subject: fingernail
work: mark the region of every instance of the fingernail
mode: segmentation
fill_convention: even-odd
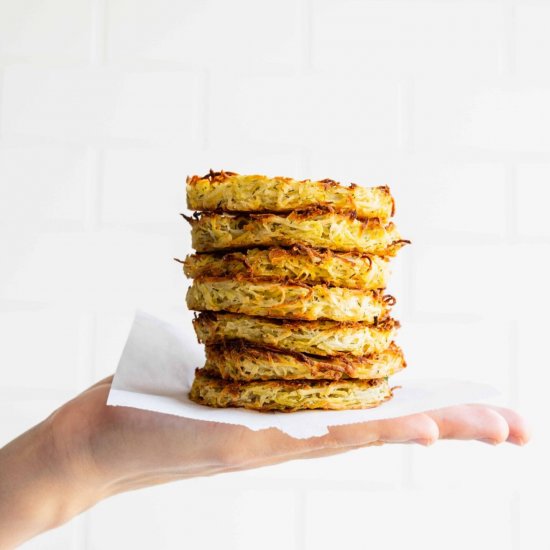
[[[523,446],[525,443],[522,438],[517,438],[513,436],[509,436],[508,440],[509,442],[519,446]]]
[[[419,444],[423,446],[430,446],[433,442],[432,440],[428,439],[415,439],[410,441],[413,443]]]
[[[499,443],[495,440],[486,438],[483,438],[478,440],[480,441],[487,444],[494,446],[495,446]]]

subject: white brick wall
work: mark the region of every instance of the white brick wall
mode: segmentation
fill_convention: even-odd
[[[31,146],[4,144],[0,150],[0,179],[9,191],[9,200],[3,200],[0,204],[0,217],[3,222],[15,223],[25,228],[34,227],[40,230],[44,230],[44,225],[75,228],[79,227],[85,209],[86,153],[82,148],[73,148],[47,145]]]
[[[90,18],[93,0],[46,0],[38,2],[34,0],[22,0],[14,2],[4,0],[0,6],[0,56],[8,61],[28,58],[30,62],[48,60],[54,63],[76,62],[85,63],[88,56],[91,31]]]
[[[196,67],[201,70],[205,68],[250,69],[261,72],[272,69],[296,66],[300,61],[299,51],[302,43],[300,13],[300,5],[292,0],[282,0],[278,2],[259,3],[252,0],[238,0],[231,2],[183,2],[176,0],[159,0],[153,4],[146,0],[114,0],[108,3],[107,15],[108,27],[108,59],[114,61],[163,61]]]
[[[212,540],[231,550],[247,550],[257,548],[259,539],[263,548],[275,550],[282,547],[297,550],[294,544],[294,533],[296,529],[296,503],[295,492],[292,487],[279,489],[273,486],[269,489],[241,488],[219,488],[212,484],[207,488],[209,498],[205,498],[203,481],[184,483],[118,496],[101,504],[90,512],[90,522],[88,544],[91,550],[103,550],[107,548],[148,548],[157,547],[176,550],[184,545],[194,548],[207,547]],[[211,508],[216,501],[216,514]],[[100,530],[94,525],[102,525]],[[263,513],[257,514],[260,507]],[[122,508],[126,513],[120,514]],[[273,528],[275,522],[278,528]]]
[[[548,34],[546,24],[550,17],[550,6],[545,2],[527,2],[519,4],[516,8],[517,16],[515,22],[517,29],[517,70],[529,76],[534,75],[548,77],[550,73],[547,61],[547,53],[550,48],[550,38]]]
[[[355,72],[359,66],[373,71],[399,75],[448,72],[452,74],[482,74],[499,71],[504,46],[503,11],[498,2],[473,1],[453,2],[436,2],[396,0],[382,1],[352,1],[322,0],[315,3],[312,15],[312,59],[315,67],[345,68]]]
[[[550,181],[550,164],[544,163],[536,164],[520,164],[518,167],[518,230],[519,234],[529,240],[536,238],[543,239],[550,237],[550,228],[545,201],[537,200],[537,197],[543,196],[547,192]]]
[[[194,141],[198,132],[198,105],[199,79],[195,74],[184,71],[120,71],[108,69],[66,68],[35,68],[28,65],[13,65],[6,68],[4,76],[3,119],[3,133],[7,138],[21,136],[37,136],[66,141],[93,142],[102,139],[126,139],[141,142],[160,141],[179,142],[186,146]]]
[[[210,137],[213,143],[222,145],[237,140],[244,146],[253,146],[257,144],[312,149],[329,154],[342,151],[381,151],[397,149],[400,141],[400,88],[396,82],[381,80],[368,83],[368,78],[343,72],[336,74],[324,71],[299,75],[256,76],[220,73],[218,78],[212,77],[210,113]]]
[[[365,547],[398,548],[409,546],[412,540],[422,542],[422,547],[435,548],[442,545],[449,549],[458,550],[465,548],[511,548],[509,526],[504,523],[509,515],[510,502],[508,494],[497,491],[488,494],[481,494],[474,500],[470,491],[402,491],[398,496],[391,492],[363,491],[359,489],[344,491],[311,491],[307,501],[308,509],[306,539],[306,548],[328,548],[357,545],[358,541],[364,542]],[[346,506],[327,507],[327,503],[334,503],[346,500]],[[327,529],[319,527],[324,520],[328,523]]]
[[[514,79],[481,77],[477,79],[460,79],[456,81],[430,78],[415,87],[414,131],[417,142],[421,146],[438,151],[450,148],[459,150],[466,149],[514,152],[547,152],[550,148],[550,137],[546,129],[550,121],[550,106],[547,100],[550,84],[539,79],[538,75],[535,77],[525,77]]]
[[[30,548],[100,549],[197,547],[256,548],[326,549],[344,545],[385,547],[541,549],[550,547],[540,495],[550,490],[547,473],[550,445],[544,411],[550,375],[546,349],[550,296],[547,290],[550,235],[547,208],[550,197],[549,6],[542,0],[441,1],[401,0],[179,2],[175,0],[0,0],[0,333],[7,336],[0,347],[0,444],[26,429],[80,389],[113,371],[136,306],[175,317],[190,331],[190,315],[184,312],[185,279],[171,257],[183,257],[190,247],[188,229],[177,214],[184,209],[184,176],[213,168],[390,185],[397,199],[397,223],[414,242],[395,263],[392,290],[400,298],[396,310],[404,325],[401,337],[410,367],[403,377],[457,377],[493,383],[503,391],[503,403],[519,407],[535,426],[535,441],[524,449],[444,442],[428,449],[407,446],[364,449],[347,455],[189,481],[115,497],[62,528],[24,546]]]

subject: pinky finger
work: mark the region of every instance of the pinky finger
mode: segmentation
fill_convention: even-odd
[[[501,443],[507,440],[510,430],[507,420],[494,409],[484,405],[473,405],[462,405],[445,408],[427,413],[438,425],[441,438],[448,439],[470,440],[474,439],[493,444]]]
[[[525,445],[531,438],[531,430],[528,424],[521,415],[511,409],[495,406],[490,407],[500,414],[506,421],[508,423],[509,429],[508,441],[517,445]]]

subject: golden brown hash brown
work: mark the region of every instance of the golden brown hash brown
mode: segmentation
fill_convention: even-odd
[[[388,186],[372,187],[363,187],[353,184],[347,187],[329,179],[319,181],[301,180],[284,177],[268,177],[261,175],[241,175],[231,172],[211,172],[202,177],[196,175],[187,178],[187,204],[189,209],[201,211],[252,212],[288,212],[305,209],[315,206],[328,206],[344,211],[355,211],[360,218],[379,218],[385,221],[393,215],[394,203]]]
[[[295,380],[320,379],[326,380],[353,379],[368,379],[385,378],[405,368],[406,364],[401,349],[393,342],[387,350],[378,354],[358,357],[348,356],[322,357],[299,353],[276,351],[268,348],[254,346],[238,340],[224,344],[206,345],[206,357],[205,372],[213,376],[238,381],[266,380],[273,379]]]
[[[231,340],[243,340],[250,343],[282,350],[325,356],[334,356],[345,354],[360,356],[382,352],[387,348],[395,337],[399,324],[397,320],[389,319],[375,326],[368,323],[343,323],[332,321],[299,321],[271,319],[228,313],[214,313],[209,312],[198,315],[193,322],[195,331],[200,343],[211,344],[222,343]]]
[[[295,212],[286,215],[270,214],[233,215],[213,213],[198,214],[193,218],[186,218],[192,226],[192,247],[199,252],[213,252],[217,250],[259,247],[269,247],[303,245],[337,251],[367,253],[383,256],[394,256],[403,245],[410,242],[402,239],[393,223],[386,225],[376,218],[365,220],[357,219],[353,214],[337,212],[319,208],[307,211]]]
[[[189,396],[194,402],[213,407],[242,407],[262,411],[276,411],[290,412],[309,409],[331,409],[335,410],[368,408],[377,406],[393,396],[387,379],[331,381],[278,380],[247,382],[231,382],[210,376],[201,369],[197,369]]]
[[[256,316],[309,320],[328,319],[338,321],[363,321],[374,323],[387,317],[389,308],[396,301],[393,297],[376,290],[360,290],[320,285],[311,286],[294,283],[280,283],[253,279],[201,278],[195,279],[187,294],[187,305],[189,309],[199,311],[225,311]]]
[[[309,284],[323,284],[355,289],[385,289],[389,271],[389,262],[387,258],[367,254],[339,253],[328,250],[322,251],[308,247],[297,245],[289,249],[278,248],[260,249],[213,254],[207,253],[188,255],[183,263],[183,270],[187,277],[194,278],[207,276],[212,277],[232,277],[243,276],[283,281],[297,281]]]

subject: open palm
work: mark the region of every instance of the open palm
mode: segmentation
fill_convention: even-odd
[[[505,408],[475,404],[456,406],[398,418],[333,427],[327,435],[303,440],[296,439],[273,428],[256,432],[244,427],[189,419],[131,408],[106,406],[106,401],[112,380],[111,376],[93,386],[57,410],[51,417],[56,442],[63,456],[68,456],[70,464],[86,464],[86,483],[101,484],[109,494],[183,478],[213,474],[263,466],[291,460],[326,456],[365,446],[389,443],[416,443],[428,445],[440,439],[479,440],[495,444],[507,441],[523,445],[529,438],[528,429],[521,417],[513,411]]]

